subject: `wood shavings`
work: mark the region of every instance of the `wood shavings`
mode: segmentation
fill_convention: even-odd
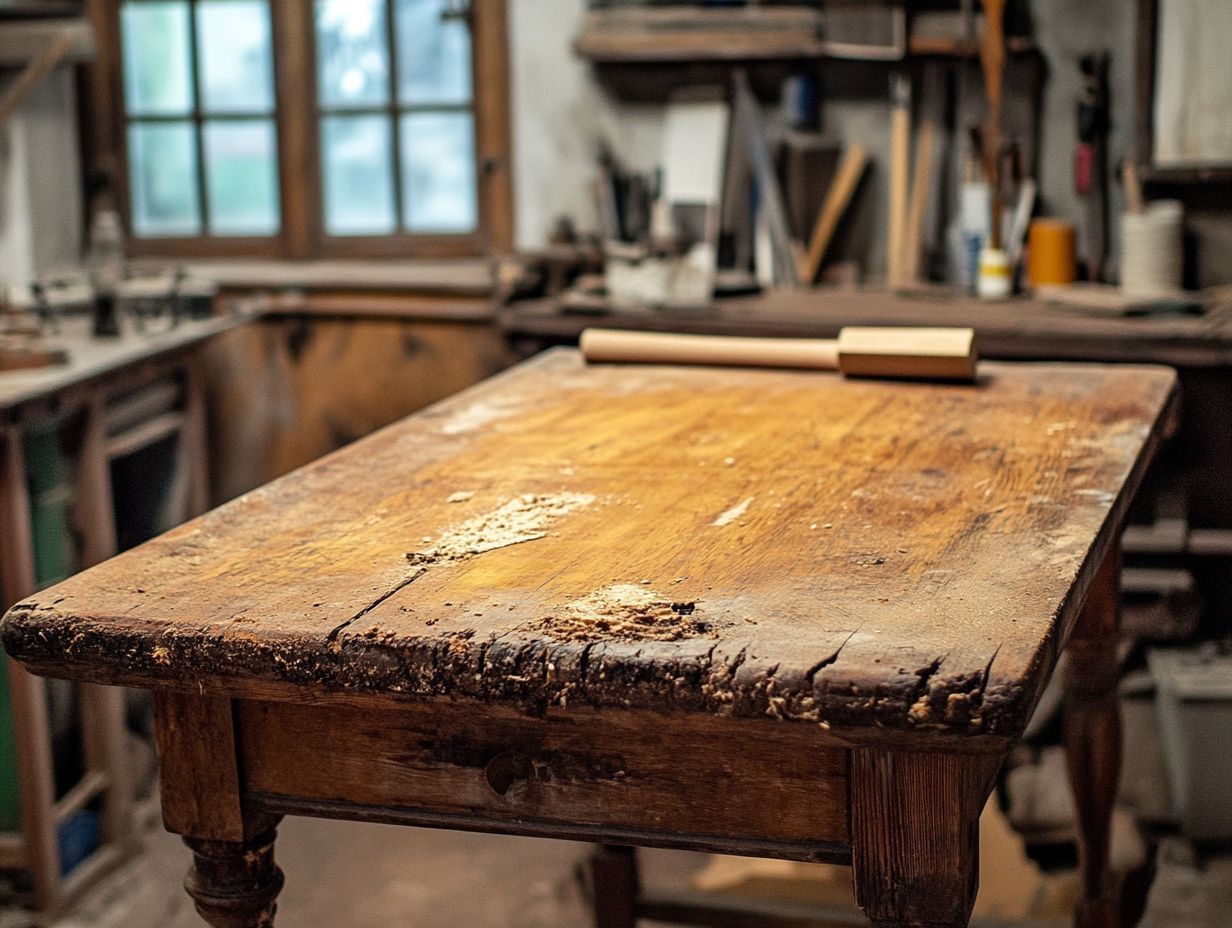
[[[502,400],[484,400],[475,402],[452,415],[440,425],[440,433],[447,435],[456,435],[474,431],[515,414],[518,410],[518,403]]]
[[[720,527],[730,524],[745,515],[753,501],[755,497],[747,497],[718,516],[711,524]]]
[[[450,494],[446,499],[446,503],[458,503],[468,501],[473,498],[475,494],[474,491],[457,491]]]
[[[458,561],[489,551],[546,537],[548,526],[557,519],[590,505],[595,501],[594,495],[565,492],[553,494],[524,494],[508,501],[494,511],[473,518],[441,534],[435,545],[407,553],[408,560],[417,565],[429,565]]]
[[[587,596],[567,603],[558,614],[534,622],[530,627],[563,641],[634,640],[674,641],[707,633],[711,626],[697,616],[696,602],[675,601],[641,585],[626,583],[610,585]]]

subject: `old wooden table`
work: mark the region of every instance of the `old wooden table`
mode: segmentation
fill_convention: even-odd
[[[984,364],[977,386],[845,381],[831,374],[645,367],[585,367],[574,352],[553,351],[12,608],[2,629],[5,647],[34,672],[155,689],[165,821],[194,851],[188,887],[205,919],[220,928],[267,926],[283,878],[273,862],[274,823],[290,813],[852,863],[859,901],[875,925],[966,925],[976,888],[977,819],[1002,759],[1016,741],[1066,641],[1071,649],[1071,751],[1084,831],[1087,888],[1082,917],[1092,925],[1108,914],[1102,883],[1117,757],[1114,633],[1117,531],[1168,419],[1175,376],[1165,368]],[[598,890],[617,903],[618,873]],[[633,908],[614,908],[607,921],[632,921]]]

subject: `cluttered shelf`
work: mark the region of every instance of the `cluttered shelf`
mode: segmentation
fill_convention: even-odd
[[[1054,359],[1151,362],[1186,367],[1232,366],[1232,294],[1220,290],[1196,295],[1193,302],[1181,306],[1112,304],[1105,288],[1073,288],[1067,293],[989,302],[938,287],[903,293],[877,289],[769,290],[759,294],[718,298],[699,309],[620,310],[593,299],[572,306],[568,295],[514,302],[499,310],[498,321],[508,337],[525,349],[575,341],[587,326],[710,334],[798,337],[833,337],[843,325],[930,325],[974,327],[983,356],[1011,359]]]

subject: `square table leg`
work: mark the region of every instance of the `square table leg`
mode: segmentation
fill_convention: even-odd
[[[638,868],[635,848],[627,846],[599,845],[593,850],[590,860],[590,866],[595,928],[634,928],[637,922],[637,908],[639,892]]]
[[[1075,802],[1079,831],[1079,850],[1083,892],[1074,916],[1076,928],[1113,928],[1117,923],[1117,908],[1108,875],[1111,818],[1120,774],[1121,754],[1121,722],[1118,698],[1119,665],[1118,653],[1120,549],[1114,547],[1106,556],[1092,583],[1077,624],[1067,644],[1067,659],[1063,681],[1065,693],[1065,720],[1064,733],[1069,779]]]
[[[978,888],[978,851],[979,817],[1003,759],[1001,755],[946,753],[919,753],[859,747],[851,751],[851,799],[852,863],[857,903],[876,928],[966,928]]]

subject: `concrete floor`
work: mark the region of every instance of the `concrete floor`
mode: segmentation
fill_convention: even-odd
[[[286,885],[279,899],[278,924],[298,928],[393,928],[398,925],[443,928],[584,928],[591,923],[590,911],[575,872],[591,846],[578,843],[288,817],[280,826],[275,855],[286,874]],[[181,886],[190,855],[179,839],[154,826],[143,831],[142,850],[133,861],[104,879],[54,924],[54,928],[204,928]],[[687,887],[691,876],[705,865],[708,856],[683,852],[643,851],[642,868],[644,882],[653,888]],[[0,928],[27,928],[33,922],[18,913],[0,913]]]

